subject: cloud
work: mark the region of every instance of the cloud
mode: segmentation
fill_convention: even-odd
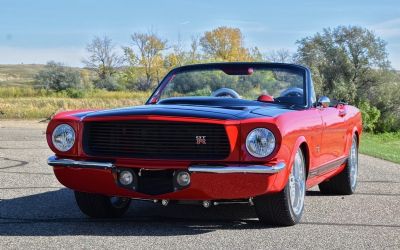
[[[393,19],[388,20],[372,25],[371,28],[379,35],[385,37],[399,37],[400,35],[400,18],[395,18]]]
[[[81,60],[85,57],[86,53],[83,48],[26,48],[14,47],[0,46],[0,64],[18,64],[22,63],[27,64],[44,64],[49,61],[53,60],[59,62],[61,62],[69,66],[82,66]]]

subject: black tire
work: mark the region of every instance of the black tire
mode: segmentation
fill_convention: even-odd
[[[357,185],[357,172],[355,178],[355,183],[352,183],[351,170],[352,166],[351,164],[352,158],[351,160],[352,154],[351,156],[352,147],[355,146],[356,160],[355,158],[356,170],[358,172],[358,144],[357,137],[358,136],[354,135],[352,141],[352,145],[350,149],[349,156],[345,167],[342,172],[328,180],[323,182],[319,184],[319,188],[321,193],[329,195],[350,195],[354,193]]]
[[[90,217],[95,218],[113,218],[120,217],[126,212],[129,207],[131,199],[127,198],[114,198],[98,194],[94,194],[76,191],[75,192],[75,198],[78,206],[83,213]]]
[[[297,224],[301,219],[304,208],[304,201],[300,212],[296,214],[293,209],[290,199],[290,185],[288,181],[285,187],[282,191],[278,193],[259,196],[254,199],[254,204],[257,216],[262,224],[274,226],[291,226]],[[305,161],[303,153],[301,149],[298,149],[298,152],[301,156],[303,163],[303,168],[304,174],[306,170],[305,165]],[[305,173],[304,176],[304,189],[303,200],[305,195]]]

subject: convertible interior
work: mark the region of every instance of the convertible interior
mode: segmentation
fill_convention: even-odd
[[[205,96],[197,97],[172,97],[160,100],[157,104],[173,104],[177,105],[181,104],[192,105],[209,105],[211,104],[217,106],[236,106],[249,105],[249,101],[254,105],[259,106],[255,103],[258,102],[260,106],[263,106],[262,103],[271,103],[289,105],[300,105],[304,102],[303,91],[302,89],[293,87],[282,91],[281,95],[275,98],[267,94],[261,94],[257,99],[253,101],[242,99],[240,95],[234,90],[230,88],[221,88],[211,93],[210,97]]]

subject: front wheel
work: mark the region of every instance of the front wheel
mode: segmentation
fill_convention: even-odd
[[[296,153],[289,179],[284,189],[280,193],[263,195],[255,198],[254,203],[257,215],[261,223],[270,225],[283,226],[289,226],[297,224],[300,220],[304,209],[304,203],[306,187],[305,182],[306,178],[305,159],[302,150],[299,148]]]
[[[110,197],[98,194],[94,194],[76,191],[75,192],[75,198],[78,206],[83,213],[90,217],[97,218],[113,218],[122,216],[126,211],[129,207],[131,201],[129,198],[115,197]]]

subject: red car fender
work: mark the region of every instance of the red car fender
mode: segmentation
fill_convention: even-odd
[[[358,142],[357,140],[357,142],[359,147],[362,131],[362,117],[360,112],[357,108],[353,107],[348,107],[347,112],[348,110],[348,114],[354,115],[353,117],[348,120],[347,119],[348,126],[348,130],[346,148],[345,155],[348,156],[352,142],[353,135],[357,135]]]
[[[61,156],[75,156],[78,154],[78,150],[77,143],[69,150],[65,152],[61,152],[57,150],[54,146],[52,142],[52,134],[55,129],[58,125],[65,124],[69,125],[73,128],[76,135],[76,138],[79,138],[79,134],[80,130],[79,125],[79,121],[77,118],[69,117],[64,117],[58,116],[61,118],[51,120],[48,125],[46,131],[46,138],[49,146],[51,150]]]
[[[352,141],[353,135],[357,134],[358,135],[357,138],[358,139],[357,144],[359,145],[360,134],[357,127],[355,125],[349,134],[348,133],[346,148],[346,155],[348,155],[348,153],[350,150],[351,144],[352,146]]]
[[[274,190],[276,190],[280,191],[285,188],[286,185],[288,181],[289,176],[291,172],[295,156],[298,149],[302,143],[307,143],[306,138],[303,136],[299,136],[301,137],[298,137],[292,149],[294,149],[292,151],[288,162],[286,162],[286,168],[278,174],[276,174],[276,178],[274,182]],[[308,174],[308,170],[309,166],[306,163],[310,161],[309,160],[305,162],[306,165],[306,170]],[[303,152],[304,156],[306,157],[311,154],[308,153],[310,152]],[[308,151],[308,146],[307,149]]]
[[[348,131],[347,136],[345,152],[345,155],[348,156],[350,151],[350,148],[352,144],[352,141],[353,135],[357,135],[357,146],[359,146],[361,135],[362,129],[362,125],[358,124],[356,124],[356,121],[353,117],[353,121],[350,122]]]

